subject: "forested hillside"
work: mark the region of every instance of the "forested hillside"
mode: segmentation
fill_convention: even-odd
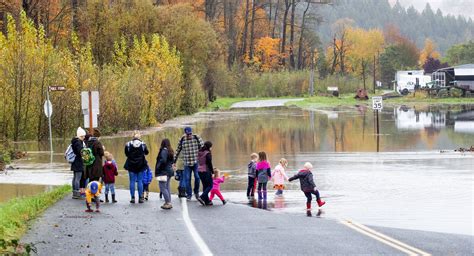
[[[392,8],[388,0],[336,0],[334,5],[328,6],[318,6],[318,13],[323,21],[317,29],[323,42],[326,43],[330,42],[334,34],[332,27],[335,22],[340,19],[349,19],[353,21],[354,26],[368,29],[375,28],[384,29],[388,26],[394,26],[398,27],[402,35],[415,42],[418,48],[422,48],[426,38],[430,38],[436,42],[441,53],[445,53],[452,45],[466,42],[474,38],[474,23],[471,19],[460,16],[456,17],[452,15],[445,15],[442,10],[433,10],[428,3],[424,10],[420,13],[413,6],[407,7],[401,6],[398,1]]]

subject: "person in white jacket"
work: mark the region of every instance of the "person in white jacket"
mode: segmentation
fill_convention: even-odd
[[[283,193],[283,189],[285,188],[284,183],[285,180],[288,180],[288,177],[285,171],[286,166],[287,168],[288,162],[285,158],[281,158],[278,165],[275,167],[271,175],[274,185],[274,189],[277,190],[276,195],[280,197]]]

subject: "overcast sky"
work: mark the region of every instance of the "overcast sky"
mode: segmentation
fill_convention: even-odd
[[[439,7],[445,16],[448,13],[456,15],[463,15],[467,17],[470,17],[474,19],[474,0],[399,0],[400,3],[405,7],[412,5],[421,12],[427,3],[431,3],[430,4],[435,13]],[[397,0],[389,0],[394,4]]]

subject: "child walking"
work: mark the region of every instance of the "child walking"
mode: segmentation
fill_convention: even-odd
[[[299,179],[300,181],[301,190],[303,191],[307,199],[307,204],[306,202],[307,210],[311,210],[312,193],[313,194],[314,194],[319,207],[322,207],[325,203],[325,202],[321,200],[319,192],[316,188],[311,170],[313,167],[311,163],[307,162],[306,162],[303,169],[299,171],[299,172],[289,179],[290,182],[294,180]]]
[[[260,200],[263,198],[265,201],[267,198],[267,185],[268,181],[271,177],[271,168],[270,164],[267,160],[267,158],[266,153],[262,151],[258,153],[259,160],[256,166],[256,173],[258,184],[258,199]]]
[[[109,200],[108,196],[110,190],[111,193],[111,197],[112,203],[117,203],[115,196],[115,176],[117,176],[118,175],[117,166],[115,162],[111,153],[107,152],[104,153],[106,159],[105,163],[103,167],[103,176],[104,174],[103,180],[105,184],[105,202],[109,204]]]
[[[288,177],[285,171],[286,166],[287,168],[288,162],[285,158],[281,158],[278,165],[276,166],[271,175],[274,185],[274,189],[277,190],[276,193],[277,196],[281,196],[283,193],[283,189],[285,188],[284,184],[284,180],[288,180]]]
[[[143,179],[144,198],[147,202],[148,201],[149,193],[149,185],[153,179],[153,176],[150,168],[147,164],[147,166],[144,172]]]
[[[209,199],[211,202],[216,194],[221,200],[223,204],[224,205],[225,205],[227,201],[225,200],[220,191],[220,183],[224,183],[225,179],[225,176],[219,177],[220,175],[220,170],[216,168],[214,168],[213,182],[213,186],[210,192],[210,197]]]
[[[99,208],[100,206],[100,202],[99,197],[101,192],[102,184],[98,181],[92,181],[87,185],[85,190],[86,198],[86,204],[87,210],[84,211],[87,212],[94,212],[91,208],[91,204],[92,198],[96,199],[94,200],[96,205],[96,212],[100,212]]]
[[[257,179],[256,178],[256,167],[258,158],[258,154],[256,153],[252,153],[250,156],[251,160],[248,164],[248,182],[247,193],[247,197],[249,200],[253,198],[254,198],[256,183]]]

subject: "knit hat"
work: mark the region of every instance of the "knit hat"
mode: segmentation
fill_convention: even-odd
[[[96,194],[98,191],[98,186],[97,182],[92,182],[90,186],[90,189],[92,194]]]
[[[77,137],[85,136],[86,135],[86,131],[80,127],[78,127],[77,132]]]

